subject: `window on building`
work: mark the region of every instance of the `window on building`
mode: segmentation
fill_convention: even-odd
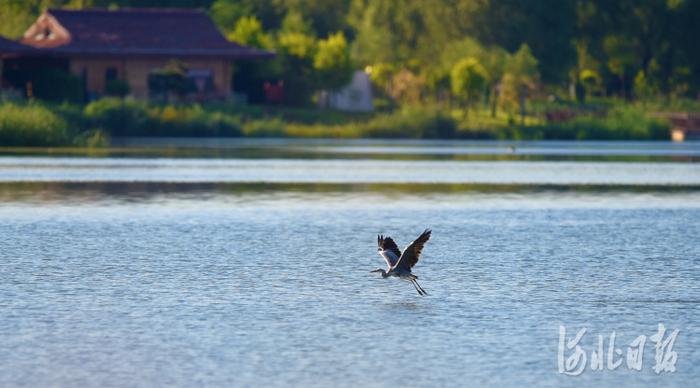
[[[213,75],[213,71],[210,69],[189,69],[187,72],[187,76],[194,84],[196,88],[197,93],[208,93],[214,91]]]

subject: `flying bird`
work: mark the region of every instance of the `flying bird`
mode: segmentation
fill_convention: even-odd
[[[428,295],[417,282],[417,276],[412,274],[411,270],[418,261],[425,243],[431,238],[431,230],[427,229],[416,239],[412,242],[401,252],[392,238],[387,236],[378,235],[378,254],[383,257],[387,264],[387,270],[379,268],[369,272],[380,272],[383,278],[387,278],[393,276],[411,282],[416,290],[420,295]]]

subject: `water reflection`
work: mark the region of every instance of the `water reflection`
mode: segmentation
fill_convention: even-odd
[[[308,159],[362,159],[385,160],[451,160],[474,161],[492,160],[561,161],[696,162],[700,161],[700,142],[672,143],[668,142],[586,141],[487,141],[391,140],[368,139],[345,140],[323,139],[264,139],[242,138],[115,138],[111,148],[96,148],[92,149],[78,148],[0,148],[0,156],[62,156],[164,158],[181,158]]]
[[[154,159],[132,158],[91,158],[1,157],[0,162],[0,182],[42,181],[65,182],[171,182],[276,183],[341,183],[502,184],[551,185],[700,185],[700,169],[693,163],[532,162],[528,161],[508,162],[477,162],[420,160],[416,161],[376,160],[240,159],[184,159],[162,158]]]
[[[60,205],[67,206],[117,206],[141,203],[162,204],[166,206],[194,206],[205,207],[213,205],[286,207],[307,206],[314,203],[318,206],[332,208],[402,208],[421,207],[448,208],[452,206],[463,208],[635,208],[700,208],[700,188],[693,186],[661,186],[529,185],[442,184],[380,184],[266,183],[174,183],[152,182],[15,182],[11,183],[0,183],[0,207]]]

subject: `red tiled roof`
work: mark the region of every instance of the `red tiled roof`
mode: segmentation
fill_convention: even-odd
[[[69,34],[67,42],[60,40],[51,48],[41,49],[64,54],[127,55],[215,56],[239,58],[272,57],[272,52],[245,47],[226,40],[207,15],[200,10],[167,9],[121,9],[117,10],[95,9],[74,10],[56,9],[47,9],[46,14],[54,18]],[[39,48],[48,46],[39,41],[31,40],[31,36],[25,36],[22,42]]]

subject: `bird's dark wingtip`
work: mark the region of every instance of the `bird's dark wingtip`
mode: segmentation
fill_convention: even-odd
[[[432,233],[431,229],[428,228],[427,227],[419,237],[419,239],[421,239],[425,241],[428,241],[431,237],[431,233]]]

